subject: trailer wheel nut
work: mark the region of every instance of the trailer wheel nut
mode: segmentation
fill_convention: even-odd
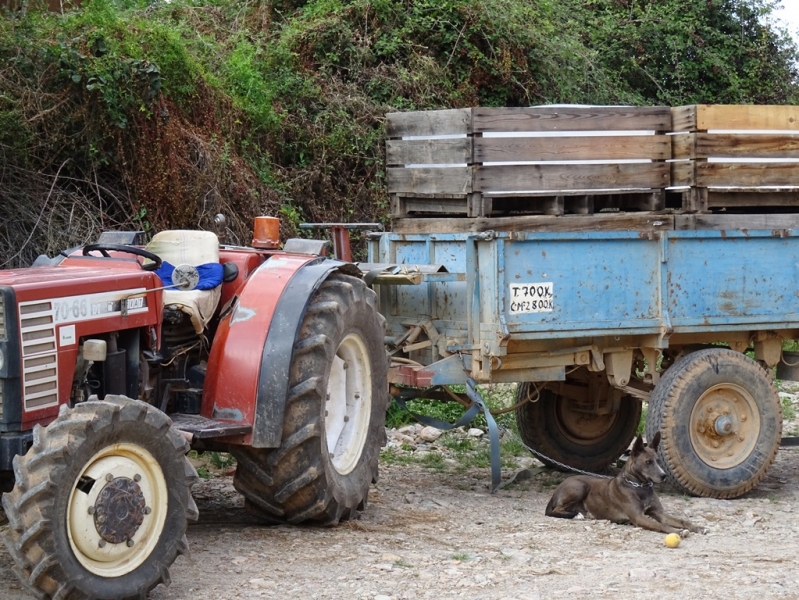
[[[126,543],[126,544],[128,547],[132,547],[134,545],[134,541],[132,539],[128,539]]]

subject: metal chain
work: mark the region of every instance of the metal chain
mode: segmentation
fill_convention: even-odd
[[[614,477],[594,473],[586,471],[570,466],[551,458],[528,446],[511,430],[507,430],[512,432],[519,442],[530,452],[537,457],[543,459],[547,462],[554,464],[564,469],[581,474],[606,479],[611,479]]]

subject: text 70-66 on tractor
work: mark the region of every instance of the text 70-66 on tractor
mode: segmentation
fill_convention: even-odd
[[[245,497],[248,508],[268,522],[333,524],[351,517],[365,504],[369,485],[376,479],[388,392],[383,319],[377,310],[375,295],[352,264],[326,258],[324,243],[291,239],[278,250],[276,219],[257,218],[254,248],[220,246],[217,234],[203,231],[163,231],[142,247],[136,233],[105,233],[98,242],[51,258],[41,257],[32,268],[0,271],[0,472],[4,486],[3,506],[10,523],[6,543],[22,580],[38,597],[69,600],[142,598],[160,582],[169,583],[168,570],[178,555],[187,551],[186,526],[198,513],[189,489],[198,477],[185,455],[190,448],[231,452],[238,460],[234,484]]]

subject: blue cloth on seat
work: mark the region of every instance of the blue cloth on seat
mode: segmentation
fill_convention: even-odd
[[[209,290],[214,288],[221,284],[223,280],[223,265],[219,263],[207,263],[195,267],[199,274],[199,284],[193,289],[198,290]],[[161,278],[164,286],[169,286],[174,285],[172,279],[172,273],[174,272],[175,266],[163,260],[161,267],[154,272]]]

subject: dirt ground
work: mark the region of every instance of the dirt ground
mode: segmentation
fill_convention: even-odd
[[[682,513],[710,530],[707,535],[690,535],[676,550],[665,547],[663,534],[597,521],[569,521],[544,517],[544,508],[553,488],[565,475],[547,470],[520,484],[513,484],[494,494],[488,493],[488,468],[434,470],[419,464],[382,464],[380,481],[371,489],[368,508],[358,520],[331,529],[257,526],[245,513],[230,476],[223,475],[202,481],[194,488],[201,517],[188,531],[193,556],[179,558],[172,570],[172,586],[160,586],[150,594],[150,600],[212,600],[302,598],[391,600],[425,598],[511,599],[586,598],[799,598],[799,448],[782,448],[771,472],[756,490],[738,500],[718,500],[683,497],[661,484],[659,492],[668,511]],[[10,569],[10,559],[4,548],[0,550],[0,596],[5,600],[29,599]],[[515,470],[503,468],[503,477],[509,478]]]

